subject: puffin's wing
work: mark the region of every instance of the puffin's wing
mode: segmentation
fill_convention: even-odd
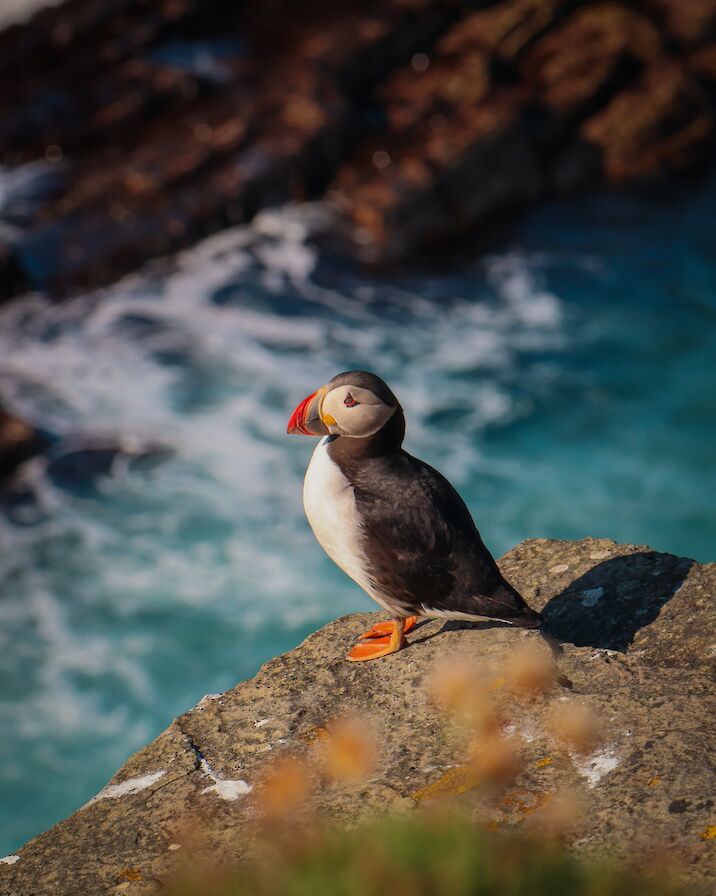
[[[517,591],[505,581],[480,536],[465,504],[450,483],[433,468],[405,452],[388,458],[375,458],[354,483],[356,503],[361,522],[366,557],[371,578],[387,603],[405,615],[443,615],[456,618],[489,617],[525,626],[540,625],[540,617],[527,606]]]

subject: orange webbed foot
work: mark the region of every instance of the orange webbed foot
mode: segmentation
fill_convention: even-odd
[[[377,623],[368,630],[359,636],[360,639],[380,639],[386,636],[391,636],[395,629],[397,623],[393,620],[382,622]],[[417,620],[417,616],[412,616],[404,619],[403,629],[403,633],[407,633],[415,627]]]
[[[378,624],[380,626],[389,627],[389,634],[383,634],[380,630],[373,632],[379,627],[375,625],[365,637],[348,652],[347,659],[352,662],[365,661],[379,658],[397,652],[407,644],[404,634],[408,622],[412,621],[411,627],[416,623],[412,616],[410,619],[398,618],[391,622]]]
[[[368,641],[363,641],[357,644],[351,649],[347,655],[347,659],[352,662],[366,661],[379,658],[395,652],[401,648],[391,645],[391,637],[376,637]]]

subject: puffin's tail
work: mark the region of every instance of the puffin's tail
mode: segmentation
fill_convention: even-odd
[[[514,611],[510,618],[505,620],[516,626],[533,630],[539,630],[539,634],[551,651],[555,660],[559,659],[563,652],[562,646],[543,626],[547,620],[538,612],[532,609],[512,586],[505,582],[504,588],[510,594]]]
[[[540,613],[531,609],[530,607],[525,604],[523,614],[514,618],[514,624],[527,629],[537,629],[541,627],[544,622],[544,619]]]
[[[530,607],[515,588],[505,580],[490,596],[490,602],[499,607],[499,611],[494,613],[495,617],[499,618],[516,626],[528,629],[539,629],[544,621],[542,615]]]

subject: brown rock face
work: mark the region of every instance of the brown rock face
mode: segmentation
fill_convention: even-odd
[[[441,246],[470,231],[489,235],[495,221],[551,193],[607,178],[627,182],[702,166],[714,147],[715,0],[581,0],[498,0],[470,3],[455,0],[403,0],[241,4],[226,0],[181,0],[160,4],[144,0],[67,0],[37,14],[29,24],[0,33],[0,102],[7,112],[0,121],[0,162],[13,165],[43,158],[61,174],[63,186],[40,201],[24,223],[18,246],[0,258],[0,297],[34,285],[58,294],[107,282],[147,259],[172,252],[213,231],[251,218],[260,208],[294,199],[329,197],[338,214],[337,229],[359,256],[382,263]]]
[[[556,682],[534,697],[510,689],[516,646],[544,646],[539,636],[505,628],[430,622],[412,631],[408,648],[384,660],[352,665],[343,658],[353,639],[377,618],[374,614],[352,615],[326,626],[293,651],[267,663],[253,679],[203,701],[129,761],[94,800],[19,851],[12,864],[0,864],[0,893],[17,896],[111,892],[149,893],[163,885],[191,846],[228,862],[252,848],[258,812],[266,800],[267,773],[294,758],[311,764],[331,718],[348,711],[370,718],[378,737],[377,765],[358,789],[321,779],[308,796],[311,807],[345,824],[367,813],[460,798],[481,821],[497,828],[528,827],[558,804],[566,792],[583,808],[566,835],[573,848],[592,853],[608,852],[632,861],[670,858],[691,881],[712,881],[716,860],[709,834],[716,822],[713,794],[715,625],[716,567],[605,540],[586,539],[578,542],[526,541],[501,559],[502,570],[533,605],[544,611],[550,633],[564,642]],[[437,666],[448,661],[452,669],[478,660],[485,665],[505,733],[521,760],[507,765],[484,748],[471,746],[478,766],[505,777],[497,792],[476,780],[469,764],[469,750],[431,699]],[[592,717],[602,720],[597,739],[590,723]],[[292,791],[284,779],[284,799]]]
[[[536,42],[525,55],[520,64],[520,72],[525,82],[532,86],[536,102],[541,102],[557,117],[580,116],[612,93],[642,64],[657,56],[661,49],[661,37],[656,27],[644,16],[615,3],[601,3],[578,10]]]
[[[602,148],[606,175],[612,180],[623,181],[639,177],[656,176],[693,166],[707,151],[709,135],[713,134],[714,118],[703,92],[682,67],[665,58],[654,61],[635,84],[616,96],[607,107],[583,125],[581,133],[587,141]]]
[[[699,45],[716,38],[716,2],[712,0],[692,0],[688,3],[681,0],[646,0],[646,5],[665,26],[668,34],[682,44],[687,45]]]

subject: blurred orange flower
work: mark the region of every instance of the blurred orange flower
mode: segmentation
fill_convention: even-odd
[[[556,704],[552,710],[549,728],[551,733],[558,743],[567,748],[583,754],[593,751],[598,745],[602,738],[602,723],[597,714],[589,707],[583,704],[573,702]]]
[[[377,742],[369,722],[356,716],[345,716],[334,720],[327,726],[328,734],[321,743],[326,774],[335,781],[345,783],[358,783],[368,777],[375,767],[377,759]]]
[[[525,644],[517,647],[509,654],[505,666],[505,675],[510,689],[515,693],[530,696],[535,696],[545,693],[553,687],[556,677],[556,665],[553,657],[546,646],[541,648],[536,644]]]
[[[310,792],[311,786],[311,774],[305,763],[299,759],[292,757],[284,757],[273,763],[265,773],[258,789],[259,808],[264,817],[271,820],[278,821],[292,815],[303,806]]]

